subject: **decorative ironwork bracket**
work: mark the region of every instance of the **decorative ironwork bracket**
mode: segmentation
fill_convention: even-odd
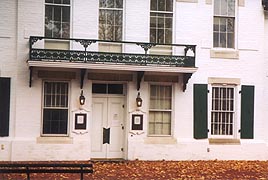
[[[96,40],[92,40],[82,39],[77,39],[79,40],[75,40],[75,41],[80,43],[85,49],[85,52],[89,45],[93,44],[91,43],[96,43]]]
[[[35,44],[38,40],[42,40],[44,38],[42,37],[31,37],[30,40],[31,45]]]
[[[29,68],[30,73],[29,71],[29,77],[30,75],[29,80],[29,87],[32,87],[32,77],[33,73],[32,75],[33,71],[33,67],[31,65]]]
[[[141,90],[140,89],[140,87],[141,81],[144,75],[144,71],[138,71],[137,74],[137,91]]]
[[[184,74],[183,75],[183,92],[185,92],[187,84],[192,75],[192,73],[186,73]]]
[[[195,46],[190,45],[186,45],[184,49],[184,56],[186,56],[189,49],[193,51],[195,57]]]
[[[145,53],[146,55],[147,53],[147,51],[153,47],[157,45],[154,43],[136,43],[137,45],[142,47],[144,49]]]
[[[84,78],[86,73],[86,69],[81,69],[80,72],[80,89],[83,89],[84,82]]]

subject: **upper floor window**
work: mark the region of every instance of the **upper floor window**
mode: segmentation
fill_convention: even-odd
[[[235,44],[235,0],[214,0],[214,13],[213,34],[213,46],[215,47],[228,48],[234,48]]]
[[[155,43],[167,44],[171,44],[172,42],[172,33],[173,13],[173,0],[151,0],[150,15],[150,42]]]
[[[70,36],[70,0],[45,0],[45,37],[62,38],[69,38]]]
[[[100,0],[99,3],[99,39],[105,40],[120,41],[122,40],[122,34],[123,14],[123,0]]]

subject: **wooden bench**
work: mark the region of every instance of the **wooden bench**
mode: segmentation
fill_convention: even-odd
[[[86,173],[93,173],[93,164],[89,163],[80,163],[76,164],[64,163],[58,163],[54,164],[46,163],[4,163],[0,164],[0,174],[7,173],[14,173],[27,174],[27,180],[30,180],[30,174],[33,173],[80,173],[80,179],[83,180],[83,174]]]

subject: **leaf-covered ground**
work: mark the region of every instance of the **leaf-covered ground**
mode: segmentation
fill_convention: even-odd
[[[268,180],[268,161],[123,161],[121,162],[93,162],[94,172],[93,174],[84,175],[84,179],[109,180],[125,179],[130,180],[166,180],[193,180],[200,179],[227,180],[231,179],[242,180]],[[81,178],[79,174],[31,174],[31,180],[64,180],[68,179],[73,180]],[[7,180],[13,179],[16,180],[26,179],[26,175],[16,174],[10,175],[4,174],[0,174],[0,179]]]

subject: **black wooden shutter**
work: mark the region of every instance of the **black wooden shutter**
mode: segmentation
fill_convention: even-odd
[[[208,137],[208,131],[207,112],[208,109],[207,104],[207,95],[208,93],[207,84],[194,84],[194,107],[194,138],[197,139],[204,139]]]
[[[10,78],[0,78],[0,137],[7,136],[9,136],[9,123],[10,105]]]
[[[242,85],[241,94],[241,134],[241,139],[253,139],[254,131],[254,86],[250,86]]]

